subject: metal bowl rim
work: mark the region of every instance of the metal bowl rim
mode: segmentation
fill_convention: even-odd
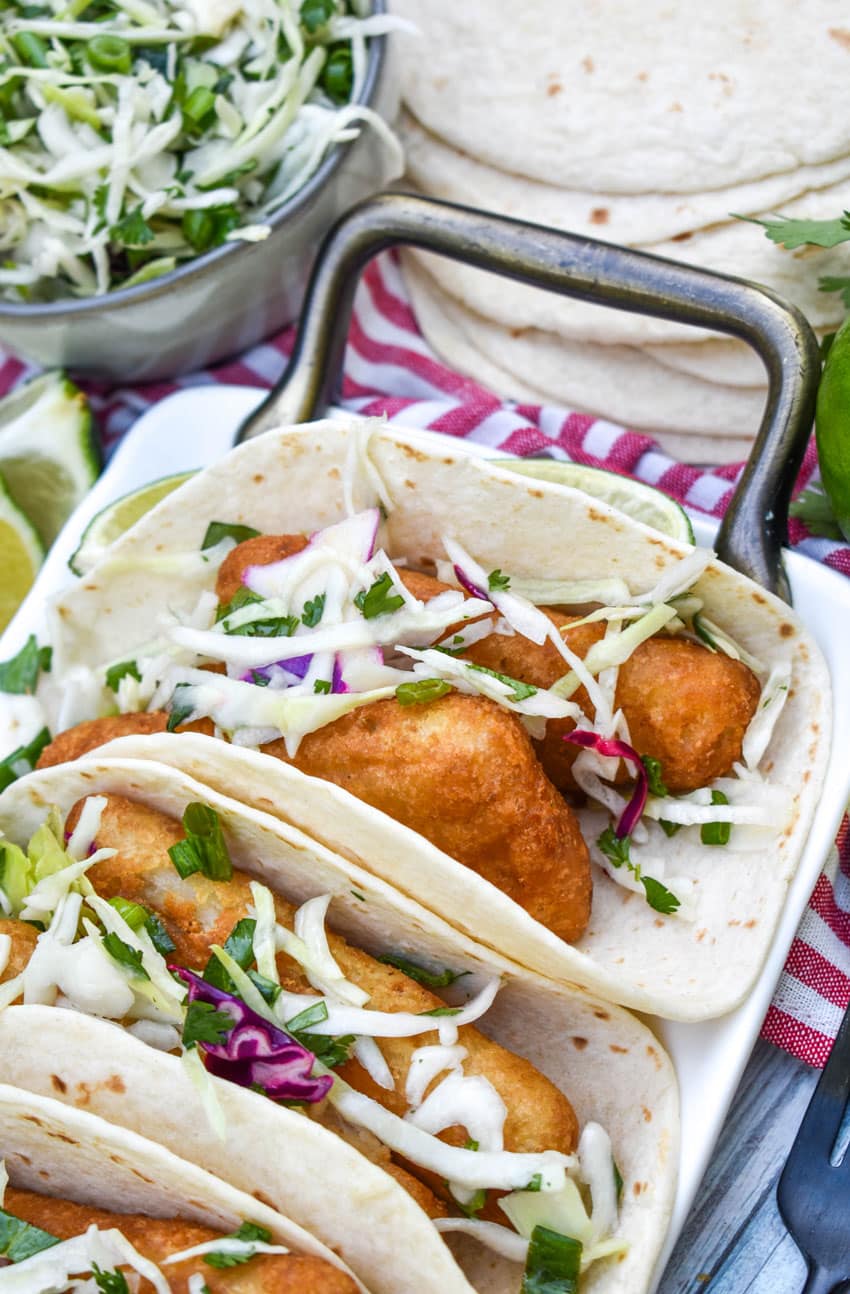
[[[130,307],[144,301],[154,299],[185,282],[213,271],[222,262],[231,260],[240,253],[255,252],[264,245],[239,241],[224,244],[190,260],[171,271],[148,282],[114,290],[101,295],[82,298],[63,298],[52,302],[20,303],[0,302],[0,322],[74,319],[100,311]],[[358,141],[354,140],[334,147],[303,187],[266,221],[272,228],[271,238],[292,218],[308,206],[316,194],[332,177],[343,163],[348,152]],[[369,37],[368,62],[361,96],[355,101],[365,106],[373,105],[386,56],[386,35]],[[386,13],[386,0],[373,0],[372,13]]]

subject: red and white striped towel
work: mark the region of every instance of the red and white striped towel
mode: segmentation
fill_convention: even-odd
[[[366,414],[384,414],[396,425],[429,429],[506,450],[517,456],[548,455],[631,475],[666,492],[697,515],[722,517],[743,465],[739,463],[703,470],[680,464],[661,451],[652,439],[594,417],[560,408],[507,402],[447,367],[438,360],[418,330],[397,260],[389,253],[370,265],[359,287],[345,361],[343,404]],[[823,1067],[850,996],[850,823],[845,816],[838,839],[811,898],[763,1028],[763,1037],[813,1066]],[[292,345],[293,329],[287,330],[235,360],[172,382],[112,389],[84,381],[110,450],[149,405],[186,386],[220,383],[269,387],[279,378]],[[799,551],[850,576],[850,547],[811,535],[799,520],[790,521],[790,542]],[[16,359],[0,357],[0,396],[33,372]],[[797,485],[800,490],[818,476],[814,443],[810,444]]]

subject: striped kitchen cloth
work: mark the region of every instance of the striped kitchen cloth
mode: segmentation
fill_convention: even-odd
[[[507,402],[440,362],[419,332],[396,257],[388,252],[370,265],[358,288],[346,355],[342,401],[350,409],[370,415],[384,414],[396,425],[430,429],[519,455],[547,455],[621,473],[658,487],[696,515],[722,518],[743,465],[738,463],[700,470],[673,460],[650,438],[597,418],[560,408]],[[764,1038],[813,1066],[823,1067],[850,996],[850,825],[845,817],[838,839],[812,895],[763,1028]],[[294,338],[290,328],[235,360],[170,382],[113,388],[82,380],[104,433],[108,453],[149,405],[186,386],[220,383],[270,387],[281,375]],[[814,535],[801,520],[791,519],[790,542],[799,551],[850,576],[850,546]],[[0,396],[34,371],[17,359],[0,355]],[[797,492],[818,480],[814,443],[810,444],[798,481]]]

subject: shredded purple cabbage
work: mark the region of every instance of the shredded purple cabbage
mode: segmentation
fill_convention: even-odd
[[[331,692],[337,694],[348,693],[350,689],[343,676],[343,668],[344,662],[341,654],[336,654],[334,661]]]
[[[205,1002],[224,1012],[233,1020],[233,1027],[223,1043],[197,1042],[206,1057],[206,1067],[210,1073],[245,1087],[259,1087],[273,1100],[318,1103],[326,1097],[334,1081],[332,1076],[313,1076],[314,1055],[286,1032],[258,1015],[239,998],[214,987],[197,975],[177,965],[168,968],[187,983],[189,1002]]]
[[[468,593],[474,597],[489,601],[489,593],[474,583],[460,565],[454,564],[453,569],[455,575],[459,583]]]
[[[618,757],[635,766],[636,784],[631,798],[622,813],[615,828],[615,835],[620,839],[630,835],[642,814],[646,803],[648,791],[648,778],[645,767],[638,752],[629,744],[619,739],[605,738],[594,732],[587,730],[575,730],[564,736],[564,740],[594,751],[603,757]]]

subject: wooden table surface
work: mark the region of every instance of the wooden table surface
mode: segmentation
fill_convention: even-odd
[[[806,1279],[806,1266],[777,1213],[775,1186],[820,1072],[815,1071],[760,1040],[746,1070],[710,1166],[683,1233],[658,1288],[657,1294],[696,1294],[704,1290],[718,1294],[800,1294]]]

